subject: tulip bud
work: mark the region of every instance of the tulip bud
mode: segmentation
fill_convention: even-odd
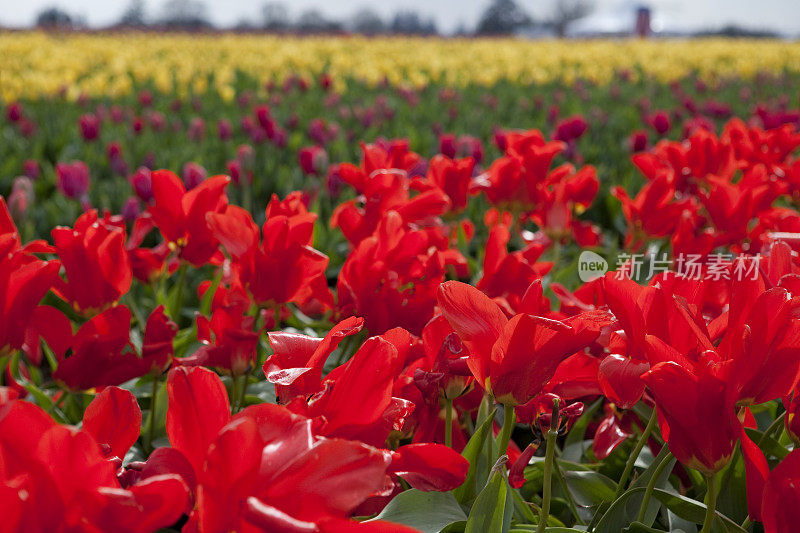
[[[144,122],[141,117],[134,117],[131,124],[132,129],[133,133],[137,135],[140,134],[143,130],[144,126]]]
[[[507,149],[508,145],[507,134],[503,131],[499,129],[495,129],[493,136],[493,142],[498,149],[504,153]]]
[[[79,119],[79,125],[81,136],[87,142],[95,141],[98,137],[100,132],[100,118],[93,114],[84,114]]]
[[[152,104],[153,100],[153,96],[151,92],[147,90],[144,90],[139,93],[137,97],[139,102],[142,107],[148,107]]]
[[[476,164],[480,164],[483,158],[483,149],[481,141],[475,137],[467,135],[465,135],[458,138],[456,145],[456,154],[460,157],[472,157]]]
[[[665,111],[659,111],[653,115],[650,120],[650,124],[659,135],[663,135],[667,133],[671,128],[671,122],[669,116]]]
[[[38,179],[40,175],[40,168],[37,160],[30,159],[23,162],[23,174],[28,177],[34,180]]]
[[[326,187],[328,192],[332,197],[337,198],[345,184],[340,172],[340,166],[336,164],[329,166],[326,178]]]
[[[8,208],[12,218],[16,221],[22,220],[26,217],[28,209],[33,200],[34,193],[32,180],[26,176],[18,176],[13,182],[11,193],[8,198]]]
[[[118,124],[123,122],[125,115],[123,109],[117,105],[113,105],[110,110],[110,115],[112,122]]]
[[[318,146],[302,148],[299,152],[298,157],[301,168],[306,175],[321,175],[328,164],[328,156],[324,149]]]
[[[148,204],[153,198],[151,175],[151,172],[149,168],[142,166],[137,169],[128,179],[131,186],[134,192],[139,199]]]
[[[36,134],[37,128],[36,124],[30,120],[25,117],[22,117],[19,122],[20,131],[25,138],[31,138]]]
[[[241,163],[237,160],[233,160],[226,163],[226,170],[228,175],[230,176],[234,183],[238,185],[240,183],[242,171],[241,170]]]
[[[126,222],[133,222],[139,215],[141,211],[138,200],[133,197],[129,197],[124,203],[121,209],[121,213]]]
[[[319,80],[319,84],[321,88],[325,91],[329,90],[332,84],[332,80],[331,76],[327,73],[324,73],[320,75]]]
[[[223,141],[230,140],[233,134],[233,129],[231,124],[229,120],[225,119],[222,119],[217,122],[217,130],[218,138]]]
[[[639,130],[632,133],[629,138],[629,144],[631,152],[638,153],[636,152],[641,152],[647,149],[648,140],[646,131]]]
[[[23,108],[21,103],[17,102],[13,102],[6,105],[5,115],[8,121],[14,123],[18,122],[22,119],[23,115]]]
[[[157,111],[151,111],[147,116],[148,122],[152,130],[158,132],[165,131],[167,125],[167,121],[164,115]]]
[[[194,117],[191,121],[187,130],[187,137],[191,140],[197,142],[203,140],[205,136],[205,129],[206,127],[205,122],[202,118],[198,117]]]
[[[59,163],[56,165],[57,179],[57,185],[62,194],[68,198],[73,199],[81,198],[87,193],[90,182],[88,165],[81,161],[74,161],[70,163]]]
[[[439,149],[440,153],[448,157],[453,158],[455,157],[456,153],[455,136],[451,134],[440,135],[439,144]]]
[[[266,105],[260,105],[255,107],[254,112],[257,120],[261,127],[266,129],[268,123],[272,121],[270,114],[270,108]]]
[[[288,135],[286,131],[282,129],[277,129],[272,139],[273,143],[280,148],[285,148],[287,144],[288,140]]]
[[[183,166],[182,173],[182,179],[187,190],[190,190],[202,183],[207,178],[207,171],[200,165],[193,162],[188,162]]]

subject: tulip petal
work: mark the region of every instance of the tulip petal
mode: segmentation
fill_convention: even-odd
[[[209,446],[213,442],[220,430],[230,419],[230,406],[227,392],[220,378],[213,372],[202,367],[187,368],[177,367],[170,371],[167,383],[169,402],[166,420],[167,433],[172,446],[183,453],[192,465],[196,473],[201,472],[204,459]]]
[[[135,396],[130,391],[113,386],[106,388],[92,400],[84,413],[83,420],[83,429],[91,435],[100,444],[107,444],[111,449],[111,456],[123,458],[134,442],[138,439],[142,420],[142,414]]]

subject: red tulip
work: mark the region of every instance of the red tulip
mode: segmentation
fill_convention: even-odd
[[[537,262],[543,250],[541,246],[534,245],[509,253],[507,248],[512,235],[507,225],[498,223],[491,228],[487,239],[484,257],[482,277],[476,284],[477,288],[496,301],[501,302],[510,310],[521,311],[522,301],[529,287],[538,282],[552,267],[552,263]],[[549,301],[541,297],[535,297],[531,294],[531,303],[537,310],[526,310],[531,314],[545,314],[549,309]],[[539,294],[542,283],[539,283]]]
[[[396,326],[402,327],[414,334],[420,334],[424,326],[433,315],[436,292],[440,283],[444,280],[446,255],[437,249],[435,237],[430,231],[405,229],[402,217],[396,210],[385,214],[373,235],[362,240],[348,258],[340,272],[337,283],[338,308],[342,316],[364,316],[367,329],[373,334],[380,334]]]
[[[206,222],[206,214],[223,212],[228,202],[225,193],[225,188],[231,179],[226,176],[213,176],[188,192],[177,176],[170,171],[160,170],[151,173],[154,203],[148,210],[157,226],[166,240],[179,250],[179,257],[196,266],[204,265],[217,251],[219,243],[214,237]]]
[[[417,179],[412,182],[411,186],[416,189],[422,191],[433,189],[441,190],[446,195],[450,202],[450,210],[455,211],[461,211],[467,206],[469,190],[476,161],[470,157],[454,160],[442,155],[436,155],[430,161],[427,173],[424,179]]]
[[[525,314],[516,315],[511,320],[507,319],[497,304],[477,289],[463,283],[450,281],[442,284],[439,290],[438,301],[444,315],[469,349],[470,355],[468,362],[469,367],[478,382],[494,395],[499,402],[512,405],[524,404],[539,393],[563,360],[595,340],[599,332],[583,325],[579,321],[563,322]]]
[[[82,313],[91,313],[103,310],[118,301],[130,288],[132,277],[130,262],[125,246],[125,231],[121,223],[107,218],[99,219],[95,209],[83,214],[76,220],[74,228],[58,227],[52,231],[55,248],[63,265],[67,279],[66,283],[60,280],[55,289],[58,295]]]
[[[172,357],[172,341],[178,328],[165,317],[162,307],[157,309],[151,314],[146,326],[141,356],[137,352],[130,340],[131,312],[126,306],[118,305],[97,315],[82,325],[73,337],[71,325],[64,315],[47,307],[42,308],[53,310],[36,322],[36,330],[47,342],[58,358],[58,367],[52,376],[74,390],[82,390],[104,386],[116,385],[151,372],[160,373],[169,365]],[[70,346],[73,351],[65,355]]]
[[[5,487],[0,504],[4,520],[3,526],[11,531],[45,532],[62,529],[104,531],[112,530],[127,533],[145,533],[171,525],[179,519],[187,505],[188,488],[179,476],[172,474],[154,476],[136,483],[125,489],[121,488],[116,476],[114,464],[106,459],[92,436],[87,432],[56,424],[41,409],[30,403],[17,400],[0,406],[0,461],[5,467],[0,474],[0,486]]]
[[[181,365],[200,365],[229,370],[235,377],[248,373],[252,368],[256,359],[256,350],[260,331],[254,331],[255,317],[246,315],[247,305],[241,305],[219,306],[214,309],[210,320],[203,316],[198,314],[197,319],[198,340],[204,344],[190,357],[181,359]]]
[[[705,356],[692,368],[686,368],[673,361],[658,363],[642,376],[655,400],[662,435],[669,445],[670,450],[681,463],[709,475],[716,473],[729,462],[740,433],[740,423],[734,414],[733,405],[726,400],[725,382],[717,361]]]
[[[49,250],[42,242],[33,242],[23,248],[20,247],[19,234],[3,199],[0,195],[0,354],[21,348],[25,340],[25,333],[39,303],[57,280],[60,265],[58,261],[42,261],[27,253]]]
[[[463,483],[469,469],[469,462],[462,456],[450,448],[439,444],[410,444],[401,447],[391,454],[392,460],[389,472],[400,477],[416,489],[424,491],[448,491],[456,488]]]
[[[800,479],[800,450],[795,450],[783,459],[767,477],[763,492],[762,507],[761,511],[765,533],[789,533],[795,530],[800,516],[798,516],[800,497],[796,487]]]
[[[267,213],[267,219],[263,227],[263,241],[259,237],[259,230],[253,221],[251,215],[242,208],[231,206],[222,213],[214,213],[206,217],[213,236],[220,241],[232,257],[234,273],[249,291],[255,301],[266,306],[273,306],[293,302],[301,304],[313,298],[332,304],[324,274],[328,264],[328,257],[310,247],[315,215],[307,213],[304,206],[301,212],[289,215],[279,214],[281,208],[271,203]]]
[[[280,402],[285,404],[300,396],[307,397],[321,390],[323,367],[331,353],[335,350],[344,337],[358,333],[363,327],[364,319],[352,317],[338,323],[321,339],[298,334],[283,332],[269,332],[269,342],[274,354],[265,361],[263,368],[267,380],[275,384],[277,397]]]

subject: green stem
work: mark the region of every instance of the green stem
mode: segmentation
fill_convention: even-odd
[[[183,304],[183,293],[188,265],[188,263],[183,263],[179,268],[179,276],[176,291],[174,298],[170,303],[172,304],[169,310],[169,314],[173,321],[178,322],[179,318],[179,314]]]
[[[445,400],[445,446],[452,448],[452,409],[453,401],[447,397]]]
[[[56,357],[52,350],[47,345],[43,345],[42,350],[45,356],[51,371],[51,372],[55,372],[57,370],[58,364]],[[4,370],[4,365],[0,365],[0,371]]]
[[[562,252],[562,247],[560,241],[556,239],[553,242],[553,271],[557,271],[560,263]]]
[[[749,516],[745,518],[745,519],[741,525],[741,529],[748,530],[749,528],[752,524],[752,522]]]
[[[232,376],[231,383],[231,391],[230,406],[232,414],[236,414],[239,402],[238,394],[239,390],[238,382],[239,378],[238,376]]]
[[[354,340],[355,335],[350,335],[340,342],[339,347],[339,353],[336,359],[336,365],[334,366],[339,366],[344,363],[347,359],[347,355]]]
[[[493,448],[494,436],[493,431],[494,421],[493,419],[490,423],[489,431],[487,431],[487,444],[486,448],[487,458],[487,465],[491,465],[494,464],[495,460]],[[491,411],[493,412],[488,416],[494,418],[495,414],[495,411]]]
[[[243,208],[249,212],[252,212],[252,190],[251,192],[252,185],[246,177],[242,176],[243,181],[240,184],[242,192],[242,204]]]
[[[563,491],[566,496],[567,502],[571,512],[579,525],[586,525],[585,523],[579,514],[572,495],[566,482],[566,479],[557,459],[553,462],[559,483]]]
[[[779,429],[783,429],[785,416],[786,416],[786,410],[782,414],[777,417],[765,431],[760,438],[757,444],[759,447],[763,444],[764,440],[771,436],[772,433]]]
[[[704,522],[700,533],[710,533],[715,517],[716,501],[717,495],[716,478],[716,474],[712,474],[711,476],[707,476],[707,500],[706,505],[707,507]]]
[[[280,305],[276,305],[274,309],[274,331],[279,331],[281,326],[281,307]]]
[[[626,489],[628,479],[630,476],[637,459],[648,439],[657,421],[656,408],[654,407],[650,417],[646,426],[641,434],[639,439],[632,453],[628,458],[623,472],[618,484],[617,490],[615,495],[615,499],[620,497]]]
[[[667,465],[671,463],[673,457],[671,453],[668,453],[657,466],[648,482],[640,507],[637,519],[637,521],[643,523],[647,509],[656,485],[664,469]]]
[[[242,382],[241,389],[241,393],[238,399],[237,412],[241,411],[245,405],[245,398],[247,389],[249,382],[249,373],[245,373],[240,378]]]
[[[151,452],[155,450],[153,444],[155,429],[156,407],[156,403],[158,390],[159,380],[156,376],[153,376],[151,400],[150,413],[148,432],[148,446]]]
[[[543,476],[543,491],[542,504],[537,532],[543,533],[546,529],[550,511],[553,463],[555,454],[556,440],[558,434],[559,416],[559,399],[553,400],[553,408],[550,426],[547,433],[546,440],[546,450]]]
[[[125,294],[122,299],[124,304],[130,309],[137,323],[143,332],[145,327],[146,323],[145,318],[136,302],[136,299],[129,293]]]
[[[504,419],[502,428],[499,437],[499,441],[498,457],[506,454],[509,445],[511,434],[515,425],[515,414],[513,405],[504,405]]]

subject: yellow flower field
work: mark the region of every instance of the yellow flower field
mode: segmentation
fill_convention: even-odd
[[[750,77],[760,72],[800,71],[800,42],[709,39],[705,40],[532,41],[512,39],[458,39],[327,37],[284,37],[245,35],[79,34],[57,35],[28,32],[0,34],[0,97],[5,100],[54,94],[65,87],[72,98],[81,93],[113,96],[129,92],[134,81],[152,80],[159,88],[168,90],[175,86],[191,92],[203,92],[211,81],[225,98],[233,98],[235,74],[238,70],[261,79],[282,78],[291,73],[309,75],[328,70],[339,83],[351,76],[374,84],[385,77],[394,82],[421,85],[431,81],[454,85],[489,84],[505,79],[525,84],[560,79],[568,82],[580,77],[603,83],[623,68],[646,73],[667,82],[697,71],[706,77],[733,75]]]

